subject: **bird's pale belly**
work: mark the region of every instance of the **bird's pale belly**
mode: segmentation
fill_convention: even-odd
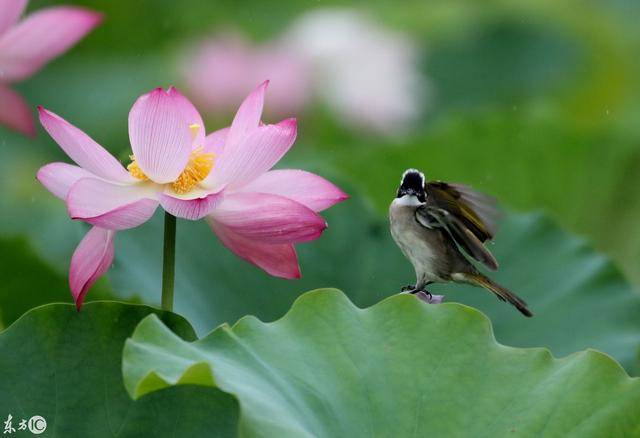
[[[438,240],[437,231],[428,230],[413,221],[407,221],[402,219],[402,215],[395,215],[393,209],[390,211],[391,233],[393,238],[405,256],[412,264],[416,272],[417,280],[417,284],[425,284],[429,282],[439,282],[444,281],[438,274],[438,261],[436,255],[430,241]]]

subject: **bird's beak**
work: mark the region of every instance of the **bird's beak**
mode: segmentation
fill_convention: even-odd
[[[398,191],[398,197],[401,197],[406,195],[413,196],[418,196],[418,194],[414,189],[410,188],[406,188],[400,187]]]

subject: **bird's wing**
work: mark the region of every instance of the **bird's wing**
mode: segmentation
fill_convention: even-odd
[[[446,230],[456,243],[471,257],[493,270],[498,269],[498,263],[491,253],[484,247],[483,243],[493,238],[497,216],[497,211],[494,201],[489,197],[473,190],[465,186],[455,185],[439,182],[429,182],[427,186],[427,202],[416,210],[416,219],[421,225],[431,228],[442,228]],[[483,209],[476,209],[475,206],[481,206]]]
[[[427,204],[445,210],[458,219],[468,230],[472,232],[479,241],[484,243],[488,240],[492,240],[497,230],[497,226],[500,215],[495,199],[487,195],[477,191],[465,185],[438,181],[434,181],[426,183]]]
[[[466,253],[492,270],[497,270],[498,264],[496,260],[474,233],[469,230],[457,217],[446,210],[441,208],[425,204],[416,210],[416,219],[422,225],[429,228],[443,228]]]

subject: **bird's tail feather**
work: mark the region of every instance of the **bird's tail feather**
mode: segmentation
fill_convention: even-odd
[[[526,317],[532,317],[533,313],[529,310],[525,301],[504,287],[482,274],[478,273],[476,274],[465,274],[465,280],[470,283],[484,288],[495,294],[498,298],[511,304]]]

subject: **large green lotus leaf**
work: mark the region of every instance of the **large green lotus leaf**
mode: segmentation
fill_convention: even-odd
[[[365,310],[357,308],[338,290],[320,290],[303,295],[284,318],[268,325],[251,316],[242,319],[232,327],[223,325],[199,341],[188,342],[173,334],[156,316],[144,318],[124,347],[123,368],[126,388],[134,398],[164,387],[186,383],[216,387],[237,396],[241,404],[240,432],[247,436],[320,436],[325,437],[388,436],[558,436],[569,437],[636,436],[640,431],[640,380],[628,377],[619,365],[606,355],[590,350],[555,360],[547,349],[514,349],[496,343],[488,319],[474,309],[457,304],[427,305],[411,295],[395,296]]]
[[[141,319],[153,313],[176,333],[188,340],[196,339],[193,330],[183,318],[168,312],[161,312],[146,306],[107,302],[87,303],[79,314],[71,304],[55,304],[43,306],[30,311],[0,334],[0,415],[4,421],[12,414],[15,429],[19,421],[40,414],[47,422],[47,429],[42,436],[87,437],[194,436],[233,436],[237,430],[238,408],[237,402],[231,395],[196,387],[184,387],[165,393],[154,394],[134,402],[127,394],[123,385],[121,369],[121,355],[124,342]]]

